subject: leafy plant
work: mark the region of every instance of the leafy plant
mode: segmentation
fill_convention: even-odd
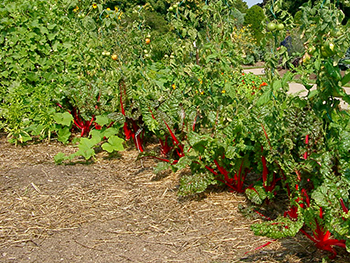
[[[100,130],[92,130],[90,133],[90,138],[80,138],[78,146],[78,151],[74,153],[69,155],[65,155],[65,154],[61,152],[57,154],[54,158],[57,164],[61,164],[66,161],[71,161],[75,158],[81,156],[87,161],[95,157],[97,148],[100,147],[109,153],[112,153],[116,151],[124,151],[124,145],[123,147],[124,140],[117,136],[120,130],[113,128],[105,128]]]

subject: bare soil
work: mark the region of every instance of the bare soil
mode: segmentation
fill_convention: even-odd
[[[0,262],[185,262],[320,262],[327,253],[316,249],[313,243],[302,236],[275,241],[262,237],[255,236],[250,230],[250,225],[263,219],[250,210],[250,205],[244,196],[230,192],[226,189],[214,188],[200,195],[184,198],[178,196],[178,183],[181,173],[167,173],[157,176],[153,173],[154,160],[136,161],[138,152],[131,148],[112,157],[100,152],[95,161],[89,163],[79,160],[69,165],[55,165],[53,158],[58,152],[72,153],[76,149],[70,146],[65,146],[54,141],[23,146],[15,146],[8,143],[3,135],[0,139]],[[349,255],[343,249],[338,249],[339,254],[333,262],[349,262]],[[260,249],[254,250],[268,242],[273,243]],[[156,147],[148,144],[147,148]]]

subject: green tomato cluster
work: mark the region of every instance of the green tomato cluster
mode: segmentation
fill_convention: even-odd
[[[269,22],[271,23],[268,23],[267,27],[269,31],[273,31],[278,30],[276,31],[281,31],[285,28],[284,24],[281,23],[277,24],[273,22]]]
[[[176,11],[179,5],[178,4],[174,4],[170,6],[168,10],[170,12]]]

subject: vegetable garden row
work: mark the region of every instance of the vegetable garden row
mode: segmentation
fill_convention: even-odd
[[[170,168],[174,170],[191,168],[191,175],[181,177],[179,194],[185,195],[203,192],[211,185],[225,184],[230,190],[245,194],[254,204],[267,205],[277,197],[288,201],[285,212],[277,217],[251,226],[254,233],[274,238],[281,238],[303,233],[320,249],[328,251],[331,259],[337,256],[336,246],[350,250],[350,120],[348,111],[339,109],[340,97],[349,104],[350,98],[341,87],[350,81],[349,71],[342,77],[337,63],[343,58],[350,41],[349,27],[341,24],[344,14],[329,1],[321,1],[312,7],[308,5],[302,7],[302,34],[306,38],[303,64],[281,77],[275,71],[281,57],[284,64],[288,62],[288,52],[284,47],[276,51],[278,40],[283,38],[287,29],[294,26],[292,19],[280,7],[282,1],[277,1],[264,9],[275,23],[286,23],[280,31],[265,31],[265,41],[271,45],[271,54],[266,57],[266,77],[241,73],[242,54],[249,52],[249,44],[255,39],[246,28],[237,28],[228,1],[211,1],[192,11],[191,4],[184,1],[173,6],[167,17],[172,32],[164,35],[155,35],[144,25],[143,8],[136,8],[137,19],[132,20],[117,7],[108,9],[105,4],[86,1],[6,1],[0,8],[0,24],[1,66],[4,70],[0,74],[0,128],[7,133],[11,143],[21,144],[34,140],[57,140],[65,144],[77,144],[78,151],[73,155],[57,154],[54,160],[60,164],[68,162],[81,155],[87,160],[93,159],[97,146],[110,153],[123,150],[127,140],[140,152],[139,158],[154,158],[160,160],[154,172]],[[288,85],[298,73],[309,92],[306,98],[287,94]],[[147,152],[145,145],[155,138],[159,141],[160,152]],[[311,90],[308,77],[311,73],[317,75],[317,90]]]

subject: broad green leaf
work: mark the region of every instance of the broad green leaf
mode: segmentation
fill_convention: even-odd
[[[80,144],[78,146],[79,149],[83,149],[92,148],[95,144],[91,139],[87,138],[81,138],[80,140]]]
[[[319,93],[319,90],[313,90],[309,92],[308,97],[310,99]]]
[[[102,131],[100,130],[98,130],[94,129],[90,131],[90,137],[91,137],[90,139],[92,144],[95,145],[99,143],[103,138],[104,136]]]
[[[73,116],[69,113],[67,112],[63,112],[65,113],[57,113],[54,115],[54,119],[56,122],[58,124],[66,126],[70,126],[73,120]]]
[[[190,132],[188,135],[188,137],[190,145],[195,146],[197,144],[202,144],[206,141],[210,140],[211,139],[209,135],[205,134],[201,135],[197,133],[193,132]]]
[[[35,125],[31,125],[30,128],[29,126],[27,131],[31,131],[31,133],[33,136],[37,136],[41,134],[43,130],[44,131],[45,130],[45,126],[42,124],[33,124]]]
[[[42,27],[41,25],[40,30],[41,34],[48,34],[49,33],[47,28],[46,27]]]
[[[80,143],[78,146],[79,150],[80,151],[76,152],[76,155],[80,155],[82,156],[87,160],[88,160],[95,155],[95,152],[93,148],[95,145],[94,141],[90,139],[86,138],[81,138]]]
[[[277,91],[281,89],[282,87],[282,81],[280,80],[275,80],[272,84],[273,91]]]
[[[106,152],[112,153],[114,151],[122,151],[124,150],[123,143],[125,141],[117,136],[113,136],[108,139],[108,142],[107,142],[102,145],[102,149],[108,151]]]
[[[112,136],[117,135],[119,133],[119,129],[113,128],[112,127],[107,129],[103,132],[103,136],[107,138],[111,137]]]
[[[95,122],[101,126],[104,126],[110,123],[110,121],[108,117],[104,115],[98,115],[97,117],[96,115],[96,120]]]
[[[271,89],[267,89],[261,96],[258,100],[256,104],[258,105],[256,106],[261,106],[265,104],[270,101],[272,97],[272,93]]]
[[[282,79],[281,84],[281,85],[284,90],[288,90],[289,88],[289,84],[288,86],[289,80],[290,82],[293,77],[293,73],[290,71],[289,71],[285,74],[284,75]]]
[[[82,156],[87,160],[88,160],[94,156],[95,156],[95,152],[94,149],[86,149],[82,150],[79,150],[76,154],[76,155],[80,155]]]
[[[181,158],[180,158],[176,164],[173,166],[180,170],[185,168],[189,166],[192,162],[191,158],[187,157],[189,156],[185,156]]]
[[[74,46],[70,43],[67,42],[63,43],[63,46],[65,49],[69,49],[73,47]]]
[[[59,141],[65,144],[66,143],[67,143],[71,135],[70,128],[68,127],[64,127],[60,129],[59,129],[57,133],[58,138],[58,142]]]

